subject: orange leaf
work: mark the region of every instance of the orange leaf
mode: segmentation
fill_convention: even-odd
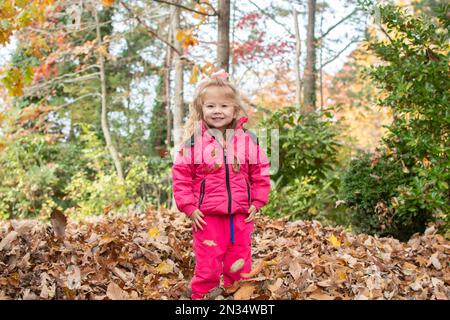
[[[101,0],[101,1],[104,6],[108,6],[108,7],[113,5],[115,1],[116,0]]]

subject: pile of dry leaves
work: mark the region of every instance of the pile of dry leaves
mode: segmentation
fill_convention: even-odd
[[[52,225],[30,220],[0,222],[0,299],[189,299],[189,284],[195,263],[192,247],[190,222],[181,213],[168,211],[159,212],[149,209],[145,214],[131,213],[125,217],[110,217],[106,216],[75,222],[67,222],[65,217],[59,213],[52,215]],[[416,235],[406,244],[390,238],[377,238],[363,234],[355,235],[338,228],[323,227],[319,222],[275,220],[262,217],[257,221],[253,239],[253,271],[244,275],[251,278],[237,283],[231,288],[213,290],[207,298],[214,299],[450,299],[450,267],[449,262],[450,244],[431,227],[422,235]]]

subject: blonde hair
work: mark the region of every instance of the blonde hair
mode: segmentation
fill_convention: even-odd
[[[243,116],[248,117],[246,106],[248,99],[238,90],[236,86],[227,80],[217,77],[204,79],[200,82],[195,90],[192,102],[189,105],[189,115],[184,128],[183,142],[187,140],[194,134],[195,129],[199,130],[200,128],[198,125],[200,120],[203,119],[202,106],[204,102],[203,99],[207,88],[212,87],[229,88],[232,92],[232,98],[236,104],[236,119],[233,120],[229,127],[230,128],[234,128],[236,124],[236,120]]]

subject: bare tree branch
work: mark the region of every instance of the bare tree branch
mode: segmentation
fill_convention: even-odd
[[[186,10],[197,13],[198,14],[206,16],[217,16],[217,12],[212,6],[208,4],[209,6],[214,12],[213,14],[205,13],[201,12],[191,8],[184,6],[180,4],[174,3],[169,1],[159,0],[153,0],[156,2],[162,3],[174,6],[179,7]],[[208,3],[203,3],[206,4]]]
[[[88,93],[90,94],[86,94],[75,99],[66,103],[55,107],[54,110],[54,111],[58,111],[63,108],[72,104],[82,99],[93,96],[96,97],[100,97],[102,96],[98,93]]]
[[[360,42],[359,41],[359,39],[357,38],[351,41],[342,49],[334,56],[325,62],[326,63],[321,64],[320,68],[322,68],[335,60],[349,47],[354,43]]]
[[[339,25],[354,15],[358,10],[359,9],[356,9],[351,12],[351,13],[344,17],[342,19],[325,31],[317,40],[320,40],[324,38],[334,29]]]
[[[387,37],[390,41],[392,43],[393,43],[393,39],[389,36],[388,32],[380,25],[379,26],[381,30]]]
[[[287,28],[286,28],[285,24],[281,23],[280,22],[276,20],[275,16],[269,13],[260,7],[255,3],[251,0],[248,1],[253,5],[260,11],[265,15],[271,19],[272,20],[279,25],[284,28],[289,35],[293,35],[291,31]]]
[[[161,37],[145,23],[142,20],[124,1],[120,1],[121,4],[138,22],[140,24],[151,34],[158,39],[163,42],[170,47],[173,51],[177,52],[178,55],[183,56],[183,53],[178,50],[170,43]]]
[[[84,69],[74,73],[66,74],[63,75],[59,77],[52,78],[51,80],[44,82],[39,83],[33,86],[31,86],[27,88],[27,92],[23,95],[21,96],[26,97],[31,96],[35,94],[35,93],[44,89],[50,86],[55,83],[72,83],[84,81],[89,80],[95,78],[99,76],[99,73],[97,72],[92,73],[78,77],[71,78],[63,80],[65,78],[71,76],[73,76],[90,68],[95,67],[100,67],[96,64],[94,64]],[[58,81],[61,80],[63,81]]]

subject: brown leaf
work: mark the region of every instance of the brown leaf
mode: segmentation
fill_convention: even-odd
[[[81,273],[79,267],[75,265],[71,265],[67,270],[69,274],[67,278],[67,287],[70,289],[79,289],[81,285]]]
[[[51,217],[51,223],[53,227],[54,233],[57,238],[63,238],[65,235],[65,229],[67,225],[67,219],[64,215],[64,214],[57,210],[56,210],[52,212]]]
[[[336,298],[328,294],[323,293],[320,291],[316,291],[310,295],[309,294],[309,298],[316,300],[333,300]]]
[[[301,277],[302,271],[300,264],[296,260],[292,260],[290,264],[289,265],[289,271],[292,276],[293,276],[295,282],[296,281]]]
[[[5,250],[9,250],[13,241],[17,238],[18,234],[16,231],[11,231],[4,237],[0,243],[0,251]]]
[[[114,267],[112,271],[117,276],[123,281],[126,283],[133,281],[134,277],[132,273],[130,273],[126,272],[121,269],[117,267]]]
[[[278,278],[275,283],[274,283],[270,285],[268,285],[268,289],[273,293],[274,293],[279,290],[282,284],[283,284],[283,280],[280,278]]]
[[[430,258],[428,262],[428,265],[432,264],[437,270],[441,270],[442,268],[442,266],[438,258],[439,253],[437,252],[430,257]]]
[[[122,290],[116,283],[112,282],[110,282],[107,288],[107,290],[106,294],[109,299],[114,300],[126,300],[129,298],[128,297],[127,293]]]
[[[234,299],[237,300],[249,300],[251,297],[256,287],[250,284],[245,284],[237,290],[234,294]]]
[[[241,276],[244,278],[252,278],[258,274],[262,271],[266,263],[266,261],[265,260],[261,260],[256,267],[248,273],[241,273]]]

